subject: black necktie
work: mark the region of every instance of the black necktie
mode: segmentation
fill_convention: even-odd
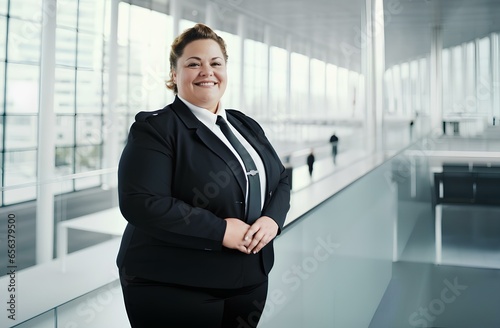
[[[253,222],[260,217],[261,211],[261,193],[260,180],[256,166],[252,158],[248,152],[232,132],[228,124],[223,117],[219,116],[217,118],[216,124],[219,125],[221,130],[240,156],[244,164],[247,177],[248,177],[248,197],[246,209],[247,222]]]

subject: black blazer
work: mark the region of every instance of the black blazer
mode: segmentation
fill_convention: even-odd
[[[118,173],[119,207],[128,224],[123,235],[117,262],[121,272],[131,276],[137,276],[163,282],[203,287],[224,288],[236,288],[265,280],[274,262],[273,246],[272,241],[257,254],[246,254],[222,246],[227,217],[244,218],[245,208],[245,176],[240,164],[229,148],[199,120],[177,96],[173,103],[158,111],[138,113],[129,133],[128,141],[121,156]],[[280,232],[290,205],[290,188],[287,174],[278,156],[265,136],[263,130],[256,122],[239,111],[227,110],[227,119],[249,142],[259,154],[264,164],[267,181],[262,215],[269,216],[277,222]]]

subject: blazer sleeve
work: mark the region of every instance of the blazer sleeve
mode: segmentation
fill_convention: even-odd
[[[266,205],[263,209],[262,214],[264,216],[268,216],[275,220],[279,227],[278,231],[278,235],[280,234],[284,226],[285,221],[287,213],[290,207],[290,188],[288,175],[283,165],[280,163],[281,170],[279,180],[277,187],[273,190],[269,200]]]
[[[226,221],[218,217],[208,210],[192,206],[172,196],[172,178],[174,173],[174,159],[175,153],[174,146],[170,143],[146,120],[134,122],[130,130],[128,141],[122,153],[119,164],[118,173],[118,188],[120,209],[125,219],[134,227],[154,239],[160,240],[164,243],[171,246],[208,250],[220,250],[226,227]]]

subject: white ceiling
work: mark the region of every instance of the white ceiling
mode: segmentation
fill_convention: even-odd
[[[447,47],[486,36],[492,32],[500,32],[500,0],[384,0],[385,20],[386,66],[390,66],[396,63],[424,55],[430,52],[431,35],[433,26],[442,26],[443,47]],[[274,1],[267,0],[219,0],[215,2],[229,4],[243,9],[278,25],[298,35],[306,35],[336,52],[341,51],[340,47],[341,43],[353,45],[359,44],[361,14],[365,7],[365,0],[283,0]]]
[[[235,30],[237,13],[241,12],[252,18],[247,26],[254,30],[250,35],[262,36],[264,32],[262,26],[269,25],[273,31],[277,31],[276,38],[271,42],[283,45],[285,32],[291,34],[293,43],[300,45],[302,52],[306,46],[313,55],[325,53],[329,59],[334,58],[338,64],[357,70],[360,66],[360,56],[350,56],[350,62],[346,62],[341,45],[359,45],[362,16],[365,6],[365,0],[182,0],[181,3],[185,6],[184,15],[194,14],[192,20],[204,21],[203,16],[209,1],[215,6],[218,28],[223,29]],[[385,16],[386,67],[414,58],[424,56],[430,52],[431,35],[433,26],[441,26],[444,48],[486,36],[492,32],[500,32],[500,0],[384,0]],[[168,7],[169,0],[125,0],[132,2],[142,2],[154,7]]]

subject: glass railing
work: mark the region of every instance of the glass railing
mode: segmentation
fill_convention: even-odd
[[[260,327],[368,327],[392,276],[392,262],[398,259],[410,236],[419,215],[417,209],[429,212],[430,200],[429,169],[425,159],[409,155],[408,151],[422,151],[429,142],[423,140],[379,166],[285,228],[276,241],[276,263],[271,275],[268,299]],[[36,239],[35,216],[20,207],[7,209],[16,217],[17,231],[32,229],[31,237],[25,246],[16,249],[16,261],[28,261],[24,270],[18,269],[16,279],[23,284],[16,296],[16,321],[0,318],[0,326],[10,327],[20,323],[19,327],[53,327],[56,321],[58,327],[127,327],[126,317],[114,262],[121,232],[125,223],[117,211],[115,170],[73,176],[73,179],[97,179],[92,174],[98,174],[101,185],[79,191],[75,197],[58,192],[57,186],[67,188],[67,181],[52,181],[55,217],[53,238],[50,243],[54,259],[35,265],[39,242],[31,239]],[[111,318],[120,325],[107,323]],[[31,205],[32,213],[36,213],[36,205]],[[9,259],[2,254],[4,264]],[[4,275],[2,284],[10,278]]]
[[[9,327],[30,320],[25,326],[45,327],[43,322],[48,322],[48,326],[53,327],[55,315],[68,300],[77,299],[88,292],[117,280],[116,267],[114,263],[120,236],[123,232],[125,222],[118,211],[116,188],[116,169],[108,169],[58,177],[38,183],[29,183],[1,188],[2,195],[11,195],[35,192],[36,200],[26,201],[0,208],[0,261],[2,268],[0,275],[1,301],[8,308],[0,318],[0,327]]]

